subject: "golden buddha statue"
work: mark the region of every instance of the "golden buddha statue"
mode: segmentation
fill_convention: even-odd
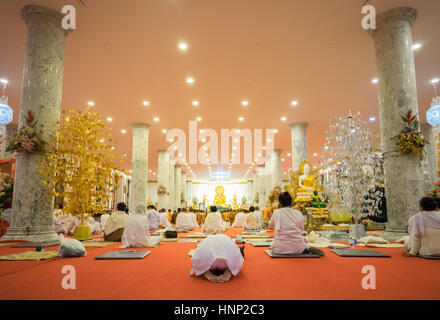
[[[303,161],[299,166],[299,170],[301,174],[298,179],[298,185],[295,202],[306,202],[312,200],[313,193],[316,189],[316,185],[315,178],[311,173],[311,164],[307,161]]]
[[[225,191],[223,186],[217,186],[215,189],[216,195],[215,193],[214,201],[214,205],[218,206],[222,206],[225,207],[226,205],[226,198],[224,194],[224,190]]]

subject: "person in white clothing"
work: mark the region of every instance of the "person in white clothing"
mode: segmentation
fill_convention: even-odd
[[[197,223],[197,216],[194,212],[194,210],[195,209],[191,208],[189,210],[188,216],[191,222],[193,228],[196,228],[200,226]]]
[[[110,218],[105,219],[104,229],[104,240],[107,241],[117,242],[121,241],[122,236],[124,229],[128,216],[126,213],[126,205],[123,201],[117,204],[117,211],[113,212],[109,217]]]
[[[159,228],[166,228],[170,227],[169,216],[167,212],[166,213],[166,209],[162,208],[159,212]]]
[[[100,220],[101,230],[104,230],[105,228],[106,221],[107,221],[110,216],[108,213],[105,213],[100,216]]]
[[[229,280],[232,275],[237,276],[241,269],[244,261],[243,253],[230,237],[222,234],[209,236],[200,243],[195,250],[191,258],[192,266],[190,275],[194,275],[199,276],[203,274],[208,281],[217,282],[225,282]]]
[[[178,214],[176,220],[176,229],[180,229],[191,230],[195,228],[195,225],[194,227],[190,217],[186,212],[182,211],[179,213]]]
[[[250,230],[259,230],[261,226],[260,223],[260,221],[258,215],[255,211],[255,209],[252,205],[249,209],[249,213],[248,213],[246,218],[245,229]]]
[[[58,210],[55,210],[53,214],[53,226],[55,230],[56,233],[58,234],[62,233],[63,234],[67,234],[67,229],[63,222],[57,217]]]
[[[235,217],[232,227],[244,228],[246,224],[246,220],[247,216],[244,212],[240,211]]]
[[[148,208],[147,215],[149,223],[150,231],[151,232],[156,232],[159,228],[159,213],[156,211],[154,206],[153,205],[149,205]]]
[[[153,247],[161,242],[161,237],[150,236],[150,230],[148,218],[146,214],[145,204],[138,204],[136,207],[135,213],[128,216],[127,220],[122,237],[122,248],[137,247]]]
[[[224,232],[224,227],[223,220],[220,215],[217,211],[217,207],[213,206],[209,208],[211,211],[206,218],[202,227],[202,232],[215,234]]]
[[[415,256],[420,255],[425,256],[436,255],[440,255],[440,211],[436,211],[440,206],[436,199],[425,197],[419,201],[420,210],[417,214],[409,218],[408,225],[409,241],[405,244],[408,251],[404,253],[404,255],[411,256]]]

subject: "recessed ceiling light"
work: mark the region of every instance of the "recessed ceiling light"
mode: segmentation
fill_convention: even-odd
[[[265,150],[266,150],[266,146],[263,146],[262,149]]]
[[[123,129],[122,128],[121,133],[125,134],[127,132],[125,131],[127,130]]]
[[[281,121],[286,121],[288,119],[285,117],[281,117]]]
[[[288,153],[287,156],[290,157],[291,155],[291,153]]]
[[[293,100],[292,102],[291,100],[291,105],[293,106],[297,106],[298,105],[298,101],[297,100]]]
[[[88,101],[87,104],[89,106],[93,106],[96,104],[92,101]]]
[[[421,48],[422,45],[420,43],[417,43],[413,44],[412,48],[413,50],[417,50]]]
[[[0,82],[3,84],[7,84],[8,82],[8,80],[4,79],[0,79]]]
[[[178,49],[182,51],[186,51],[188,48],[188,47],[187,43],[183,42],[179,42],[178,47]]]
[[[374,78],[372,81],[373,84],[377,84],[379,81],[379,79],[378,78]]]
[[[201,117],[197,117],[196,119],[198,122],[202,121],[202,118]]]
[[[194,100],[193,102],[192,100],[192,105],[194,106],[198,106],[199,105],[199,101],[198,100]]]
[[[376,117],[372,116],[369,118],[370,123],[371,122],[375,122],[376,121]]]
[[[239,117],[238,120],[239,121],[241,122],[244,121],[244,117]]]
[[[150,104],[150,102],[146,100],[144,100],[143,103],[144,106],[149,106]]]
[[[267,139],[267,142],[272,142],[272,139],[268,138],[270,139]]]
[[[159,117],[154,117],[153,121],[154,120],[156,122],[158,122],[160,120]]]
[[[313,153],[313,156],[316,156],[314,157],[318,156],[318,153]]]
[[[189,84],[193,84],[195,82],[194,78],[190,77],[187,77],[186,82]]]
[[[164,129],[163,128],[162,133],[166,133],[167,131],[168,130]]]
[[[242,106],[248,106],[249,105],[249,101],[248,100],[244,100],[241,102]]]
[[[432,85],[433,84],[437,84],[436,83],[440,82],[440,79],[439,78],[435,78],[431,80]]]
[[[286,160],[283,158],[280,160],[283,162]]]
[[[103,143],[104,141],[104,139],[101,139],[100,142]]]
[[[274,131],[273,129],[274,133],[278,133],[278,129],[274,129]]]
[[[171,142],[173,142],[173,139],[170,138],[168,141]]]
[[[107,119],[105,119],[109,122],[112,122],[113,121],[112,117],[107,117]]]

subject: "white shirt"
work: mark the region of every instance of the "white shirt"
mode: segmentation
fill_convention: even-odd
[[[220,233],[224,231],[224,227],[222,218],[216,213],[218,212],[210,212],[206,218],[202,228],[202,232],[211,233]]]
[[[247,216],[243,212],[239,212],[235,217],[232,227],[245,227],[246,224],[246,220]]]
[[[248,229],[259,229],[261,225],[260,226],[260,221],[257,213],[255,212],[250,212],[249,214],[248,212],[246,219],[246,223],[245,227]]]
[[[286,207],[284,208],[276,209],[273,213],[272,217],[269,223],[269,227],[275,229],[275,237],[273,243],[272,241],[271,249],[274,253],[283,254],[301,254],[306,248],[305,240],[302,235],[304,228],[304,217],[301,212],[292,208]]]
[[[159,226],[159,214],[156,210],[152,209],[151,209],[146,212],[148,218],[150,230],[151,231],[155,232],[154,231],[158,230]]]
[[[122,237],[122,248],[135,247],[151,247],[156,245],[161,242],[161,237],[154,237],[150,236],[149,226],[148,219],[146,215],[138,214],[133,214],[128,216]]]
[[[169,220],[168,222],[169,217],[167,213],[165,212],[160,212],[159,215],[159,224],[164,227],[169,227],[170,225]]]
[[[180,212],[177,217],[176,220],[176,228],[179,229],[188,229],[193,228],[191,220],[189,216],[184,212]]]

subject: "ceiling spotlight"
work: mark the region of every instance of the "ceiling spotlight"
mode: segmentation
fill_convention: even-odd
[[[436,83],[440,82],[440,79],[439,78],[435,78],[431,80],[432,85],[433,84],[438,84]]]
[[[377,84],[379,81],[379,79],[378,78],[374,78],[372,81],[373,84]]]
[[[283,122],[287,120],[287,118],[285,117],[281,117],[281,121],[283,121]]]
[[[199,105],[199,101],[198,100],[194,100],[193,102],[192,100],[192,105],[194,106],[198,106]]]
[[[202,119],[201,117],[197,117],[196,120],[197,121],[199,122],[203,120]]]
[[[313,153],[314,158],[315,157],[318,156],[318,153]]]
[[[166,133],[167,131],[168,130],[164,129],[163,128],[162,133]]]
[[[113,121],[112,117],[107,117],[107,119],[105,119],[109,122],[112,122]]]
[[[104,139],[101,139],[100,142],[103,143],[104,143]]]
[[[288,153],[287,156],[290,157],[291,155],[291,153]]]
[[[413,44],[412,48],[413,50],[417,50],[421,48],[422,45],[420,43],[417,43]]]
[[[278,133],[278,129],[274,129],[274,131],[273,129],[274,133]]]
[[[156,122],[160,121],[159,120],[159,118],[158,117],[154,117],[153,121],[154,120]]]
[[[8,84],[8,80],[4,79],[0,79],[0,82],[3,84]]]
[[[239,117],[238,120],[239,121],[241,122],[244,121],[244,117]]]
[[[267,142],[272,142],[272,139],[268,138],[270,139],[267,139]]]
[[[121,133],[125,134],[127,132],[125,131],[127,130],[123,129],[122,128]]]
[[[376,121],[376,117],[372,116],[369,118],[370,123],[371,122],[375,122]]]
[[[280,160],[283,162],[286,160],[283,158]]]
[[[297,106],[298,105],[298,101],[297,100],[293,100],[292,102],[291,100],[291,106]]]
[[[179,42],[178,47],[178,49],[182,51],[186,51],[188,48],[188,47],[187,43],[183,42]]]
[[[194,78],[190,77],[187,77],[186,82],[189,84],[193,84],[195,82]]]
[[[249,101],[245,100],[244,100],[241,102],[242,106],[248,106],[249,105]]]
[[[89,106],[93,106],[96,104],[92,101],[88,101],[87,104]]]
[[[145,106],[149,106],[150,104],[150,102],[145,100],[143,102],[144,107]]]

